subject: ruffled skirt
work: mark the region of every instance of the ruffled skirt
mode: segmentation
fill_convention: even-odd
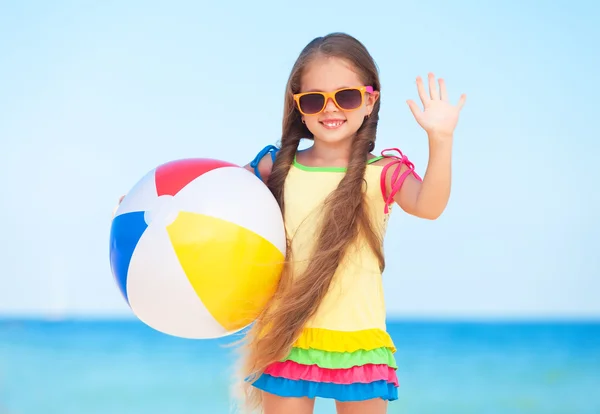
[[[339,401],[359,401],[379,398],[390,401],[398,398],[398,381],[396,373],[397,366],[393,354],[396,350],[390,336],[386,332],[379,329],[372,329],[350,332],[335,331],[318,328],[306,328],[286,358],[270,365],[265,371],[253,384],[257,388],[276,395],[287,397],[329,398]]]

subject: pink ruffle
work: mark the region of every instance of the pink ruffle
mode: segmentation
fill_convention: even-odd
[[[303,365],[290,360],[283,362],[276,362],[272,364],[266,369],[265,373],[275,377],[280,377],[292,380],[300,380],[340,384],[367,383],[384,380],[397,386],[399,386],[395,369],[383,364],[378,365],[374,364],[370,364],[344,369],[332,369],[322,368],[316,365]]]

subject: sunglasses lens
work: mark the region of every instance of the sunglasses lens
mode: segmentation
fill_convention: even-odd
[[[336,93],[335,97],[338,104],[342,109],[349,110],[358,108],[361,104],[362,98],[360,90],[356,89],[346,89],[348,90],[343,90]]]
[[[315,114],[321,111],[324,105],[324,96],[320,94],[315,93],[311,94],[303,95],[299,100],[299,104],[302,111],[306,114]]]

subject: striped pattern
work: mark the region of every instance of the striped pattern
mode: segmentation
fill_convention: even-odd
[[[397,389],[399,385],[396,373],[397,366],[393,355],[395,348],[391,339],[387,333],[379,329],[345,332],[313,328],[306,328],[286,358],[270,365],[265,371],[253,384],[257,388],[270,393],[286,397],[330,398],[340,401],[359,401],[380,398],[387,400],[396,400],[398,396]]]

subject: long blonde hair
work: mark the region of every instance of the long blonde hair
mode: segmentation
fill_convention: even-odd
[[[268,365],[285,357],[300,334],[307,320],[314,315],[329,287],[335,272],[349,245],[360,235],[364,238],[379,260],[381,271],[384,267],[382,241],[372,227],[367,213],[363,191],[364,177],[368,156],[374,147],[380,103],[378,99],[370,116],[365,120],[353,139],[347,171],[338,186],[325,201],[322,228],[317,238],[315,250],[303,274],[291,276],[291,253],[289,248],[277,290],[268,305],[246,334],[242,350],[241,376],[245,379],[243,396],[245,408],[251,411],[261,406],[261,392],[250,385],[265,369]],[[300,114],[294,105],[293,94],[299,92],[303,71],[310,62],[319,57],[332,57],[344,59],[352,65],[365,85],[372,85],[375,90],[380,91],[380,83],[376,64],[363,44],[351,36],[341,33],[334,33],[314,39],[302,51],[293,67],[286,86],[281,144],[267,184],[285,215],[284,184],[299,144],[302,138],[315,139],[302,122]]]

